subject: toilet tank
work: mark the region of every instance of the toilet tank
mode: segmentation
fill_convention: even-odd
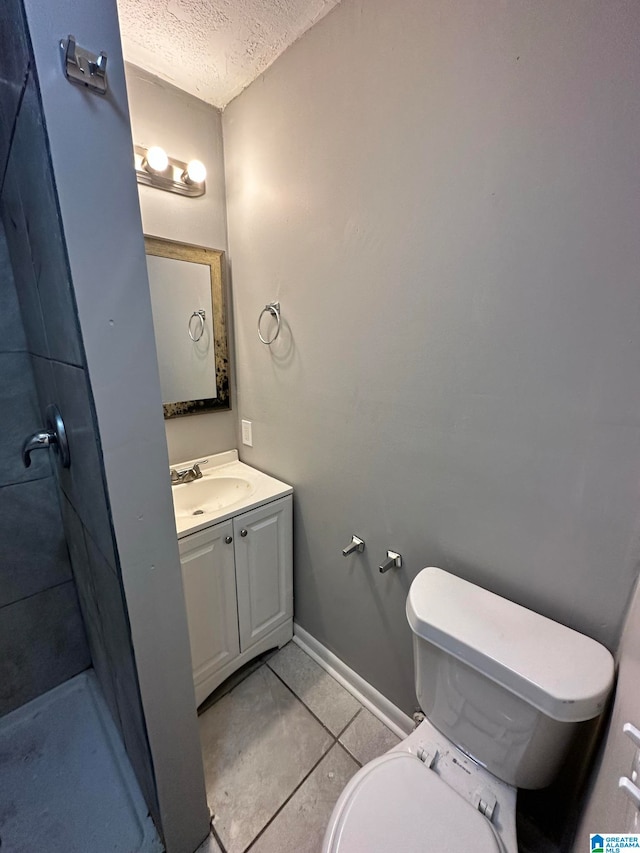
[[[421,571],[412,583],[407,600],[407,617],[414,635],[414,657],[416,693],[421,708],[432,724],[460,749],[506,783],[523,788],[542,788],[550,783],[563,760],[578,725],[600,715],[613,684],[614,666],[612,655],[601,644],[577,632],[440,569],[432,566]]]

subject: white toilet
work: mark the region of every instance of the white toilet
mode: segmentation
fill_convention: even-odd
[[[600,715],[612,685],[615,665],[609,652],[594,640],[433,566],[420,572],[411,585],[407,601],[407,617],[414,634],[414,661],[417,698],[426,718],[400,745],[363,767],[349,782],[336,804],[324,838],[323,853],[414,853],[433,850],[449,853],[517,853],[515,808],[517,788],[543,788],[551,782],[564,758],[578,724]]]

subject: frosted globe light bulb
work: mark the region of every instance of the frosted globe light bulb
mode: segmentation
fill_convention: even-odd
[[[147,150],[145,159],[146,164],[151,171],[160,173],[165,171],[167,168],[169,163],[168,156],[164,150],[158,146],[153,146]]]
[[[199,184],[204,182],[206,178],[207,172],[206,168],[202,162],[196,159],[189,162],[182,178],[188,183],[197,183]]]

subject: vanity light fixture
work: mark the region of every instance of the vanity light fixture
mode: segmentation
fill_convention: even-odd
[[[169,165],[169,158],[165,151],[159,146],[152,146],[147,151],[142,161],[142,167],[152,174],[160,174],[166,171]]]
[[[187,196],[194,197],[202,196],[206,191],[206,168],[200,160],[191,160],[188,164],[168,156],[160,146],[153,146],[146,148],[136,145],[134,149],[134,157],[137,182],[144,185]]]
[[[203,184],[206,178],[206,168],[200,160],[194,159],[189,162],[181,177],[183,181],[189,185],[196,184]]]

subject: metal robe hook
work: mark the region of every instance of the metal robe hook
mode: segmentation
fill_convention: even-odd
[[[75,37],[69,33],[69,38],[60,40],[60,47],[62,55],[63,68],[65,75],[69,81],[88,88],[99,94],[106,94],[108,87],[106,72],[107,60],[107,54],[103,51],[96,55],[78,46]]]

